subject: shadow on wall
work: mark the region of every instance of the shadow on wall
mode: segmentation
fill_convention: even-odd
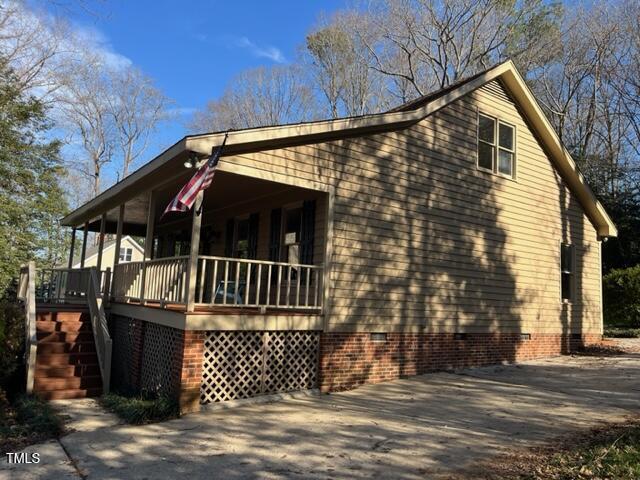
[[[436,368],[467,367],[472,356],[483,359],[483,364],[515,360],[522,326],[519,308],[525,300],[526,292],[518,291],[512,256],[506,249],[508,234],[499,221],[501,210],[495,196],[497,178],[475,170],[475,127],[472,122],[454,126],[438,114],[428,120],[404,130],[329,143],[328,158],[352,155],[358,162],[328,162],[318,169],[318,176],[335,175],[336,195],[335,199],[333,285],[330,319],[333,328],[382,331],[391,323],[397,331],[415,332],[411,335],[388,335],[388,341],[365,351],[369,335],[332,335],[323,352],[325,372],[337,369],[340,361],[351,365],[350,374],[324,380],[324,389],[339,389],[382,379],[385,373],[378,370],[383,360],[393,365],[397,376],[419,373]],[[482,333],[475,341],[456,340],[453,335],[428,335],[439,329],[454,332]],[[361,361],[355,361],[349,354],[354,348],[362,350]],[[444,351],[458,352],[440,364]]]

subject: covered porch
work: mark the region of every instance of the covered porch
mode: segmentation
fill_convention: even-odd
[[[166,206],[195,171],[180,165],[180,173],[173,178],[145,188],[144,183],[116,204],[105,202],[86,213],[77,211],[64,220],[74,230],[69,265],[79,248],[80,266],[84,267],[88,241],[94,232],[98,245],[97,271],[105,271],[109,308],[122,314],[152,310],[198,317],[199,328],[214,328],[216,316],[264,316],[309,318],[321,315],[324,303],[326,241],[328,214],[328,192],[228,171],[217,171],[210,188],[200,193],[191,212],[162,214]],[[135,262],[127,261],[125,256],[115,254],[112,265],[105,265],[102,259],[102,248],[107,237],[115,238],[118,253],[122,237],[127,235],[137,238],[144,247],[144,260]],[[206,318],[214,322],[207,325]]]

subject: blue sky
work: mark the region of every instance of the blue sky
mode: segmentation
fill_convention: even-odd
[[[147,156],[179,139],[185,132],[185,123],[194,109],[202,108],[208,100],[220,95],[228,81],[238,72],[255,66],[289,62],[295,57],[297,48],[304,40],[306,34],[321,14],[328,14],[348,4],[346,0],[300,1],[191,1],[146,0],[142,1],[107,0],[98,4],[90,3],[89,12],[80,10],[63,13],[79,28],[86,29],[113,53],[126,58],[156,80],[158,86],[176,102],[175,106],[182,114],[177,121],[163,127]]]

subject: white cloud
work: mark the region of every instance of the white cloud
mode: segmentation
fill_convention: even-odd
[[[115,51],[109,39],[99,30],[95,27],[76,24],[72,26],[74,41],[88,49],[102,60],[107,67],[117,70],[121,70],[131,66],[133,62],[127,57]],[[70,45],[71,51],[74,47]]]
[[[281,50],[276,47],[267,45],[263,46],[257,45],[246,37],[241,37],[235,40],[235,44],[237,47],[244,48],[248,50],[257,57],[267,58],[277,63],[285,63],[286,59]]]
[[[183,116],[190,115],[196,112],[198,110],[194,107],[173,107],[175,108],[170,108],[165,111],[165,115],[166,114],[170,116]]]

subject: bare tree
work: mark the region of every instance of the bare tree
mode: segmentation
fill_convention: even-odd
[[[74,163],[73,167],[91,179],[93,196],[99,195],[101,188],[101,177],[104,166],[111,162],[116,144],[115,136],[116,128],[109,99],[112,93],[110,79],[104,71],[104,66],[100,59],[88,52],[84,53],[74,64],[69,64],[67,69],[60,78],[61,87],[56,97],[62,116],[61,120],[70,132],[70,142],[81,146],[86,158]]]
[[[269,68],[260,67],[242,72],[232,80],[221,97],[208,103],[204,111],[196,113],[192,121],[191,128],[197,131],[205,131],[247,128],[288,123],[309,120],[315,117],[316,106],[312,91],[305,82],[302,73],[298,67],[290,66],[277,66]]]
[[[379,111],[387,106],[386,98],[380,75],[369,67],[367,59],[368,53],[356,31],[363,35],[367,30],[365,23],[367,18],[353,11],[338,13],[328,22],[324,22],[307,36],[303,61],[310,70],[313,83],[326,101],[328,113],[333,118],[344,116],[354,116]]]
[[[131,67],[110,73],[111,81],[109,87],[108,105],[113,118],[116,137],[115,142],[122,156],[122,179],[129,175],[129,169],[146,150],[151,136],[160,121],[166,117],[166,109],[170,101],[160,90],[155,87],[151,79],[143,74],[138,68]]]
[[[506,58],[512,58],[526,69],[535,64],[539,56],[547,56],[551,50],[546,43],[554,41],[558,37],[553,33],[559,12],[556,7],[540,0],[521,2],[507,2],[495,0],[381,0],[373,2],[368,14],[371,20],[366,23],[368,30],[359,35],[370,54],[371,68],[389,77],[391,92],[402,101],[448,85]]]

